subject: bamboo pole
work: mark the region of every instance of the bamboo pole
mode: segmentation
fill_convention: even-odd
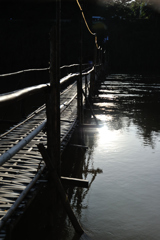
[[[89,76],[85,75],[85,91],[86,97],[88,93],[87,94],[88,81],[87,79],[88,77]]]
[[[60,49],[59,51],[60,42],[59,44],[60,38],[60,25],[60,15],[60,1],[57,0],[57,23],[55,27],[54,25],[50,32],[50,88],[48,93],[47,104],[47,145],[49,152],[50,157],[54,163],[56,168],[60,175],[60,158],[61,160],[60,153],[60,69],[59,65],[60,57]]]
[[[99,125],[98,121],[94,113],[90,103],[83,89],[82,88],[82,92],[85,97],[86,100],[89,106],[92,113],[92,117],[93,116],[95,121],[97,125]]]
[[[45,128],[46,124],[46,120],[34,130],[28,135],[24,138],[11,148],[3,154],[0,157],[0,166],[1,166],[8,160],[12,157],[25,146],[38,134],[41,130]]]
[[[38,147],[41,154],[46,164],[46,165],[50,171],[51,175],[51,176],[53,179],[58,192],[61,198],[63,204],[70,220],[77,233],[79,233],[81,236],[84,232],[78,221],[73,212],[69,202],[68,197],[65,192],[62,185],[57,173],[54,166],[53,161],[51,161],[51,160],[46,149],[43,144],[39,144]]]
[[[79,68],[80,73],[79,77],[77,81],[77,102],[78,100],[77,104],[78,108],[77,107],[78,115],[77,113],[79,122],[81,125],[83,122],[83,110],[82,95],[82,17],[80,13],[80,70]]]
[[[94,88],[95,80],[96,70],[97,56],[97,48],[98,47],[94,46],[94,64],[93,62],[94,66],[94,70],[91,74],[90,87],[89,95],[90,103],[92,101],[92,97],[94,92]]]

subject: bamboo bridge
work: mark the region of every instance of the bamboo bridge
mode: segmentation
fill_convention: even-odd
[[[20,104],[22,105],[22,115],[25,116],[16,124],[0,135],[0,240],[4,240],[11,239],[12,231],[32,202],[50,175],[59,194],[68,216],[76,232],[84,239],[88,238],[81,227],[72,210],[67,196],[63,188],[63,184],[85,187],[88,187],[88,180],[76,179],[61,176],[61,156],[68,144],[77,125],[83,125],[83,109],[86,102],[90,108],[92,114],[95,120],[95,124],[98,124],[89,101],[92,97],[94,90],[94,86],[99,74],[104,72],[105,58],[102,53],[102,48],[98,46],[97,35],[90,30],[79,2],[76,0],[80,11],[79,12],[89,32],[94,38],[93,60],[83,65],[82,48],[82,20],[80,26],[80,53],[78,64],[67,65],[60,67],[60,15],[61,1],[56,0],[56,23],[52,27],[49,34],[50,44],[50,58],[49,67],[45,68],[32,69],[28,69],[10,73],[0,74],[0,78],[4,84],[6,78],[29,73],[42,72],[47,72],[48,80],[43,84],[32,86],[6,93],[0,94],[0,107],[4,109],[6,106]],[[27,117],[24,112],[24,101],[26,106],[33,108],[33,103],[28,103],[31,96],[35,100],[41,100],[42,95],[44,99],[43,104],[33,111],[29,110]],[[11,112],[11,116],[15,113]]]
[[[87,99],[95,77],[95,67],[83,65],[82,68],[83,68],[82,72],[73,72],[62,78],[59,83],[62,89],[57,95],[57,102],[60,102],[59,108],[59,113],[57,113],[57,106],[51,105],[50,98],[55,97],[55,93],[51,92],[51,88],[57,92],[57,86],[52,84],[52,82],[31,87],[5,94],[0,96],[0,105],[4,106],[14,101],[15,102],[28,97],[32,94],[45,92],[47,97],[47,103],[45,103],[33,112],[27,116],[27,118],[15,125],[3,134],[0,135],[0,202],[0,239],[5,239],[7,233],[6,231],[13,222],[16,223],[25,210],[26,206],[30,204],[36,193],[46,179],[46,165],[42,156],[38,149],[38,145],[41,144],[47,148],[52,148],[50,144],[54,144],[52,154],[54,159],[57,171],[59,171],[59,159],[67,145],[77,124],[82,124],[82,109],[86,97]],[[88,183],[86,180],[74,179],[65,178],[61,176],[61,182],[72,182],[76,185],[87,187]],[[75,64],[68,66],[63,66],[63,68],[70,68],[70,72],[80,66]],[[57,125],[59,125],[60,132],[57,131]],[[80,80],[80,90],[78,86]],[[99,65],[99,69],[103,66]],[[64,90],[63,88],[63,84],[65,84]],[[58,149],[58,144],[60,145]]]

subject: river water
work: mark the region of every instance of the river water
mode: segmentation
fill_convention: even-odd
[[[115,74],[109,76],[102,82],[99,90],[94,100],[94,112],[101,125],[99,128],[83,128],[83,142],[88,148],[80,157],[75,155],[73,157],[80,162],[77,173],[73,176],[89,180],[89,189],[77,188],[72,189],[71,197],[71,205],[85,232],[94,240],[100,239],[103,240],[160,240],[160,229],[159,225],[160,221],[160,114],[159,110],[160,96],[160,78],[151,76],[144,77],[139,75]],[[79,239],[74,230],[70,222],[67,217],[59,239],[68,240],[74,240]],[[93,124],[95,119],[88,117],[87,121]]]

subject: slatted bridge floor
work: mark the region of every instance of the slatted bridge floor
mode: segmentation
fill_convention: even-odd
[[[45,165],[39,152],[37,146],[40,142],[46,145],[47,143],[47,137],[45,131],[41,130],[30,142],[19,151],[0,167],[0,223],[2,227],[0,234],[0,239],[5,239],[5,231],[2,226],[7,220],[8,222],[12,213],[12,208],[24,193],[29,185],[33,182],[33,187],[26,193],[34,192],[38,185],[42,181],[39,177],[43,178],[43,172],[45,168]],[[46,107],[47,106],[43,105],[27,117],[27,119],[12,128],[7,132],[0,136],[0,158],[2,157],[12,149],[18,144],[22,142],[27,136],[40,126],[43,125],[45,128],[46,122]],[[77,115],[77,85],[75,81],[67,88],[61,93],[60,101],[61,121],[61,151],[63,151],[69,140],[71,136],[73,130],[76,125]],[[17,211],[13,210],[15,215],[19,215],[23,210],[25,206],[25,197],[18,206]]]

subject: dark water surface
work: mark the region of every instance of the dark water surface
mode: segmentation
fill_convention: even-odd
[[[97,128],[84,129],[83,135],[85,144],[89,147],[82,155],[79,170],[79,177],[89,180],[89,189],[74,188],[72,193],[71,204],[74,211],[85,231],[93,240],[99,239],[104,240],[134,240],[160,240],[160,229],[159,225],[160,221],[160,113],[159,109],[160,97],[160,78],[151,76],[145,77],[133,75],[109,75],[106,80],[102,83],[94,102],[95,113],[103,127]],[[77,239],[75,232],[69,220],[67,219],[61,233],[60,239],[66,240]],[[90,122],[94,123],[93,118]]]

